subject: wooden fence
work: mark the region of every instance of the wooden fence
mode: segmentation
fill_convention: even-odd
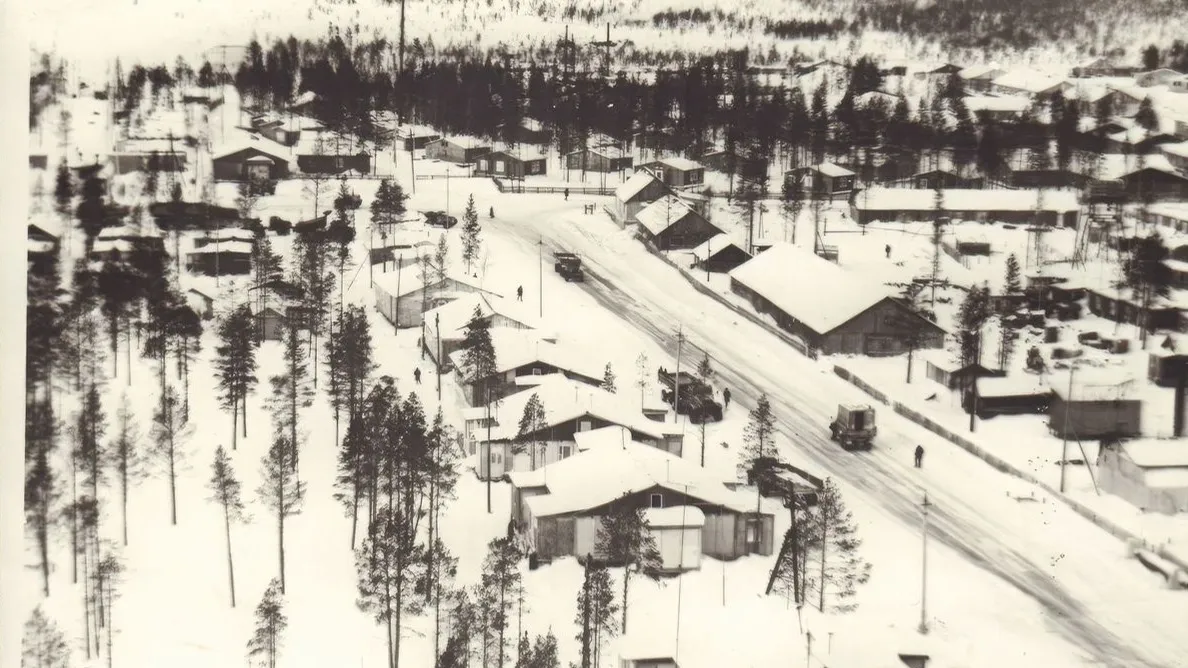
[[[616,188],[606,188],[574,185],[570,186],[526,186],[522,181],[516,180],[506,182],[497,178],[491,178],[497,189],[502,193],[513,193],[522,194],[529,193],[538,194],[542,193],[553,194],[560,194],[567,191],[571,194],[576,194],[607,196],[614,194]]]

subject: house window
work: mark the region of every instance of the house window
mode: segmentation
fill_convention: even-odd
[[[505,174],[505,161],[501,160],[494,160],[495,168],[495,172],[498,174]]]
[[[649,504],[651,508],[663,508],[663,498],[662,494],[658,493],[654,493],[650,495],[650,504]]]
[[[560,456],[562,459],[570,457],[572,454],[572,446],[567,444],[562,444],[560,447]]]
[[[583,432],[590,431],[592,426],[591,421],[589,420],[580,420],[578,423],[578,431]]]
[[[485,159],[480,159],[478,162],[478,167],[479,171],[488,171],[488,161]]]
[[[533,368],[531,371],[531,375],[536,376],[542,375],[541,369],[539,368]]]

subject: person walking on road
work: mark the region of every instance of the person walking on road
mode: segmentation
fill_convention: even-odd
[[[889,244],[885,246],[885,254],[887,259],[891,258],[890,257],[891,251],[891,247]]]
[[[569,189],[565,187],[564,192],[564,197],[565,201],[568,201],[569,195]]]
[[[494,217],[494,210],[492,205],[489,210],[489,217],[493,219]]]
[[[914,460],[914,464],[916,468],[922,468],[922,463],[924,455],[924,450],[921,444],[917,446],[915,450]]]
[[[523,294],[523,290],[522,286],[518,286],[516,294],[517,294],[517,301],[522,301]]]
[[[419,368],[415,368],[413,376],[414,376],[414,380],[417,385],[421,384],[421,373]]]
[[[730,403],[731,396],[731,392],[728,388],[724,388],[723,390],[724,408],[728,408]]]

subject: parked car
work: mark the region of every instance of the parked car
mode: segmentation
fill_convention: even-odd
[[[448,229],[454,227],[457,223],[457,218],[440,211],[429,211],[424,213],[426,225]]]

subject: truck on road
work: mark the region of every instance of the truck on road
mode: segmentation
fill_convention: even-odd
[[[690,421],[696,424],[722,421],[722,406],[713,397],[713,389],[696,376],[687,372],[672,373],[661,367],[658,371],[657,378],[664,387],[661,395],[663,400],[674,408],[678,414],[689,416]]]
[[[554,268],[555,272],[559,274],[567,281],[584,282],[584,273],[582,267],[582,261],[580,257],[573,253],[565,252],[558,252],[554,254],[555,263]]]
[[[875,422],[875,411],[871,406],[863,404],[847,405],[842,403],[838,408],[837,418],[830,424],[831,439],[840,443],[844,449],[870,449],[877,430]]]

